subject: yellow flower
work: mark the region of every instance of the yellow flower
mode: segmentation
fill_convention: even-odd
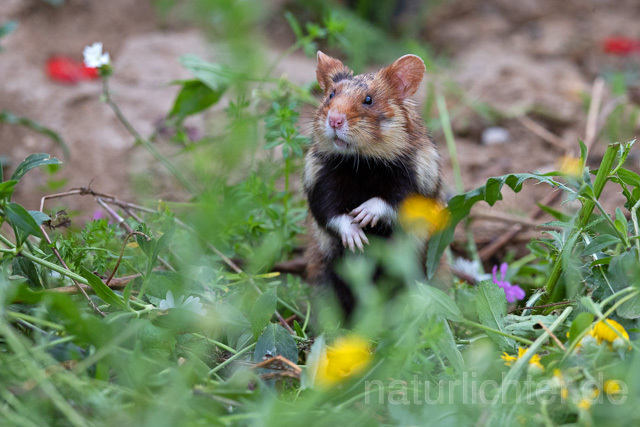
[[[401,204],[399,210],[399,217],[401,225],[408,231],[414,234],[425,237],[430,234],[443,230],[449,224],[450,215],[449,210],[437,200],[424,197],[420,195],[413,195],[406,198]]]
[[[340,337],[332,347],[327,348],[326,356],[320,359],[316,380],[322,385],[332,385],[358,373],[365,369],[371,359],[371,354],[369,348],[369,343],[364,339],[357,336]]]
[[[570,156],[564,156],[559,159],[558,164],[558,170],[563,173],[567,175],[576,176],[574,177],[580,176],[582,170],[581,163],[580,159]]]
[[[561,399],[566,400],[569,394],[564,377],[559,369],[555,368],[553,372],[553,380],[556,386],[556,387],[560,386]]]
[[[580,409],[586,410],[590,409],[591,405],[591,403],[589,399],[584,398],[580,400],[577,405]]]
[[[604,341],[609,343],[613,343],[619,336],[615,331],[615,330],[628,341],[629,336],[624,327],[614,320],[610,319],[606,319],[599,322],[594,326],[590,330],[589,334],[597,339],[599,345]]]
[[[604,392],[608,395],[616,395],[620,393],[621,391],[621,386],[619,381],[617,380],[608,380],[604,382],[603,387]]]
[[[501,357],[505,362],[505,366],[512,366],[513,362],[523,357],[527,350],[527,349],[520,347],[518,349],[518,357],[508,355],[505,351]],[[540,362],[540,357],[538,354],[534,354],[529,361],[529,365],[537,368],[544,371],[544,366]]]

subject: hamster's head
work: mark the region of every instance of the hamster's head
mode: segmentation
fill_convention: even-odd
[[[390,65],[374,73],[356,75],[338,60],[318,52],[316,73],[318,82],[324,93],[322,102],[315,115],[313,128],[314,140],[318,150],[327,154],[360,155],[383,159],[394,159],[407,149],[411,125],[409,111],[415,107],[409,97],[415,93],[425,73],[425,66],[422,60],[414,55],[405,55]]]

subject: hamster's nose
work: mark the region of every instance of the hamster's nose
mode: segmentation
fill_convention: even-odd
[[[341,128],[344,124],[346,120],[346,115],[343,113],[339,113],[334,111],[330,111],[327,118],[330,127],[337,129]]]

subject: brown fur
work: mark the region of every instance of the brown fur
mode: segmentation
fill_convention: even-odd
[[[422,80],[425,70],[424,64],[418,56],[406,55],[376,73],[356,75],[338,60],[318,51],[317,79],[325,95],[315,114],[313,124],[312,146],[307,154],[305,162],[304,187],[308,197],[313,192],[323,191],[323,183],[319,181],[319,175],[327,174],[326,163],[336,158],[355,159],[354,174],[358,169],[357,162],[373,162],[409,172],[408,181],[400,183],[403,193],[410,187],[412,192],[432,198],[439,198],[441,183],[439,155],[417,110],[415,104],[409,97],[414,94]],[[308,264],[308,277],[313,283],[326,281],[331,263],[343,253],[336,233],[319,220],[314,211],[308,221],[309,243],[305,254]],[[327,126],[329,111],[346,116],[346,124],[339,130],[344,133],[344,138]],[[339,136],[345,147],[338,147],[335,141]],[[397,204],[391,204],[392,209],[397,209]],[[371,103],[364,102],[370,96]]]

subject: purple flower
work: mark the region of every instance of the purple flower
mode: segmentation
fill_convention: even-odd
[[[492,270],[493,282],[503,289],[504,289],[506,296],[506,300],[510,303],[514,302],[517,300],[522,300],[525,296],[525,291],[517,285],[511,285],[505,278],[508,267],[508,263],[502,263],[500,266],[500,280],[497,276],[497,272],[498,266],[495,264]]]

